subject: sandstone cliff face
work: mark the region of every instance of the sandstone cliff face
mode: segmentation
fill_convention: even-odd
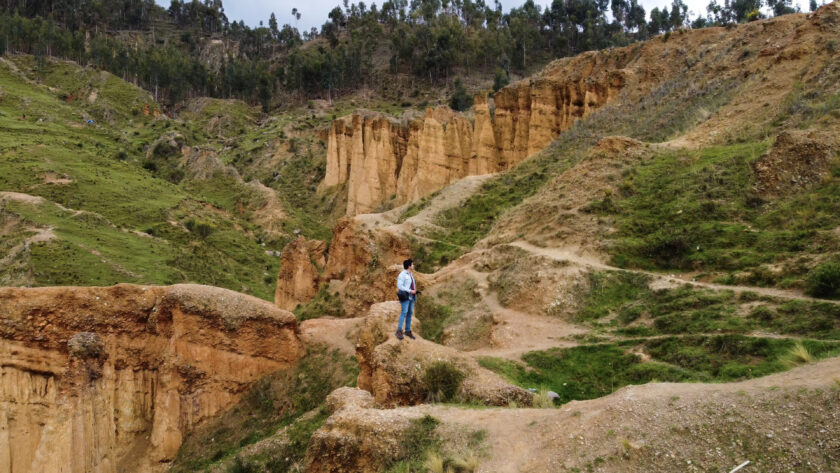
[[[317,293],[320,281],[319,267],[323,269],[325,262],[326,242],[315,240],[307,241],[302,235],[298,239],[289,244],[284,248],[281,258],[281,269],[278,275],[275,296],[275,305],[283,309],[292,310],[299,305],[311,301]]]
[[[0,359],[4,360],[0,372],[0,472],[84,472],[161,471],[177,452],[185,432],[231,406],[250,383],[265,374],[288,366],[299,358],[300,347],[295,316],[258,299],[222,289],[193,285],[158,287],[120,285],[104,288],[0,288]]]
[[[446,107],[429,108],[423,117],[408,117],[398,120],[370,112],[360,112],[334,121],[328,135],[327,168],[323,186],[328,187],[346,183],[348,195],[347,214],[352,215],[370,212],[392,198],[399,204],[415,200],[469,175],[495,173],[517,164],[527,157],[541,150],[575,122],[616,97],[625,84],[625,72],[620,69],[620,64],[600,64],[598,55],[587,55],[570,62],[568,66],[536,79],[511,85],[494,94],[495,114],[491,113],[488,101],[482,96],[476,96],[474,123]]]
[[[758,127],[768,124],[775,115],[773,107],[781,104],[795,83],[800,83],[829,68],[836,54],[829,45],[837,33],[839,8],[833,3],[807,15],[787,15],[749,24],[737,29],[706,28],[677,33],[621,48],[589,52],[552,62],[538,75],[503,88],[493,96],[493,113],[484,97],[476,97],[474,124],[448,109],[428,109],[423,117],[408,117],[398,120],[366,111],[336,120],[329,131],[325,188],[346,183],[348,195],[347,215],[371,212],[387,201],[402,204],[433,192],[465,176],[502,171],[541,151],[576,121],[617,100],[634,107],[652,92],[666,93],[668,84],[698,94],[722,86],[717,80],[739,85],[740,90],[716,115],[698,118],[698,123],[674,144],[690,147],[726,139],[732,131],[750,123]]]
[[[275,304],[279,307],[290,310],[313,299],[322,283],[336,282],[330,287],[341,294],[345,311],[349,317],[363,316],[371,304],[396,298],[396,279],[402,268],[401,263],[410,256],[410,246],[406,237],[385,229],[369,229],[362,223],[352,218],[343,218],[334,226],[329,252],[326,251],[326,243],[321,241],[307,241],[302,237],[284,247],[281,270],[278,275],[275,297]],[[422,275],[417,280],[422,283]],[[324,267],[323,274],[318,271]]]
[[[339,221],[335,228],[325,271],[325,279],[330,280],[341,280],[339,290],[343,295],[344,306],[348,316],[363,316],[371,304],[387,300],[396,300],[396,279],[402,268],[402,262],[411,256],[409,241],[403,236],[385,229],[365,229],[361,223],[353,219],[346,218]],[[422,285],[422,277],[418,276],[418,283]]]

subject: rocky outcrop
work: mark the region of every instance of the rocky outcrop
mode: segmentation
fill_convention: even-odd
[[[351,388],[340,388],[328,396],[327,405],[332,413],[321,428],[314,433],[309,442],[307,449],[305,471],[316,473],[371,473],[382,471],[384,466],[405,457],[413,446],[405,442],[406,433],[412,428],[412,421],[423,417],[419,411],[407,413],[391,409],[387,410],[374,409],[372,396],[367,391]]]
[[[410,116],[399,120],[368,112],[337,119],[329,130],[325,187],[346,184],[348,194],[347,215],[371,212],[385,203],[401,204],[431,193],[466,175],[503,171],[542,150],[577,121],[610,104],[635,110],[636,114],[616,120],[644,120],[667,130],[675,121],[687,121],[674,132],[675,144],[683,148],[729,140],[748,123],[756,130],[769,125],[778,116],[773,107],[781,105],[794,86],[822,76],[818,87],[824,90],[835,80],[827,74],[836,55],[832,40],[837,35],[840,10],[835,1],[808,15],[786,15],[743,25],[738,28],[705,28],[678,32],[620,48],[588,52],[552,62],[534,77],[509,85],[494,94],[491,107],[483,97],[476,97],[473,124],[457,113],[442,109],[428,109],[424,116]],[[716,113],[691,102],[702,96],[725,98],[732,88],[739,89]],[[652,106],[681,96],[687,107],[677,106],[654,115],[644,112]],[[695,123],[682,117],[691,107],[697,109]],[[614,133],[622,128],[613,126]]]
[[[442,361],[456,367],[466,375],[457,394],[461,399],[493,405],[508,405],[513,402],[523,406],[530,406],[533,396],[530,392],[511,385],[492,373],[479,367],[473,359],[458,352],[421,339],[397,341],[392,335],[399,311],[398,302],[387,302],[374,305],[360,327],[357,356],[361,369],[356,388],[343,387],[332,392],[326,399],[326,405],[331,415],[310,439],[307,450],[305,472],[342,473],[377,472],[412,453],[412,434],[416,441],[418,421],[423,423],[424,412],[419,409],[392,409],[393,407],[419,404],[427,400],[429,393],[423,379],[424,370],[435,363]],[[458,441],[437,430],[434,435],[441,435],[443,442],[454,446]],[[420,327],[420,321],[416,319],[412,326],[417,331]],[[437,423],[436,419],[426,418],[433,423]]]
[[[541,150],[575,122],[615,98],[625,83],[624,71],[603,67],[595,70],[596,56],[589,56],[582,64],[574,63],[569,67],[530,81],[524,81],[502,89],[494,95],[494,112],[484,96],[476,96],[474,123],[446,107],[429,108],[423,116],[408,116],[400,120],[371,112],[360,112],[334,121],[328,135],[327,166],[324,188],[347,183],[347,215],[371,212],[391,199],[398,204],[409,202],[431,193],[466,176],[499,172],[520,162],[528,156]]]
[[[321,279],[319,268],[323,269],[325,265],[326,242],[317,240],[307,241],[303,236],[299,236],[296,240],[286,246],[283,251],[281,258],[281,269],[278,275],[275,296],[275,305],[283,309],[292,310],[300,304],[304,304],[312,300],[317,293]]]
[[[344,311],[349,317],[363,316],[372,303],[396,299],[396,279],[402,268],[402,262],[411,256],[410,245],[408,239],[393,231],[381,228],[367,228],[365,224],[352,218],[342,218],[333,229],[333,234],[328,253],[325,241],[307,241],[302,237],[284,247],[282,265],[278,277],[274,303],[279,307],[291,310],[299,304],[306,304],[314,298],[322,284],[332,283],[331,290],[341,294]],[[418,283],[423,281],[420,275]]]
[[[389,407],[420,404],[434,398],[436,394],[427,384],[426,373],[429,367],[436,363],[444,362],[462,373],[463,377],[456,394],[459,399],[495,406],[506,406],[512,403],[527,406],[531,404],[533,396],[530,392],[510,384],[488,370],[480,367],[474,359],[456,350],[421,339],[398,341],[393,334],[400,311],[399,302],[385,302],[373,305],[369,314],[361,327],[356,352],[361,371],[356,386],[372,393],[376,406]],[[412,331],[419,332],[420,320],[412,322]]]
[[[760,193],[767,195],[776,195],[785,194],[809,188],[814,185],[820,183],[829,173],[832,162],[838,158],[831,138],[812,131],[785,131],[778,135],[774,144],[770,151],[752,164],[753,169],[758,181],[758,189]]]
[[[220,175],[241,182],[241,178],[236,168],[231,165],[225,165],[219,157],[217,152],[211,148],[183,146],[180,148],[182,156],[179,162],[179,167],[184,170],[186,177],[196,181],[208,181]],[[173,146],[175,142],[170,141],[168,145]]]
[[[265,374],[287,367],[299,358],[300,347],[294,315],[258,299],[223,289],[194,285],[159,287],[120,285],[103,288],[0,288],[0,379],[0,472],[81,472],[161,471],[176,454],[186,432],[233,405],[250,383]]]
[[[396,193],[397,178],[407,149],[409,130],[407,125],[380,114],[361,112],[334,121],[328,137],[328,155],[324,186],[330,187],[348,182],[348,194],[347,213],[351,215],[368,212]]]
[[[372,267],[400,264],[410,253],[408,240],[403,236],[393,232],[382,229],[367,229],[359,222],[350,218],[342,218],[333,229],[333,237],[326,266],[325,276],[329,279],[344,279],[355,276]]]

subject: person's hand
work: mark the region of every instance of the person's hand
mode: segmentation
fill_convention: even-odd
[[[412,295],[416,294],[416,290],[410,290],[410,292]]]

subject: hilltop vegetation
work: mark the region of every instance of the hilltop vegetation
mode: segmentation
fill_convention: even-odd
[[[621,45],[682,29],[741,23],[763,18],[761,0],[740,0],[720,5],[712,0],[707,15],[691,19],[684,1],[674,0],[670,7],[654,8],[649,13],[635,0],[555,2],[542,10],[531,0],[505,13],[499,3],[491,6],[482,0],[453,2],[388,0],[381,4],[349,3],[333,8],[322,27],[302,32],[289,24],[279,25],[274,12],[265,12],[265,26],[251,27],[226,17],[222,1],[172,0],[167,10],[148,0],[58,2],[14,0],[0,6],[0,52],[33,54],[41,64],[46,57],[58,57],[97,67],[140,84],[170,106],[185,98],[200,96],[242,99],[262,106],[265,112],[279,105],[315,97],[329,99],[371,85],[391,100],[412,101],[419,95],[418,82],[437,87],[461,75],[492,79],[494,91],[518,77],[534,72],[551,59]],[[770,0],[767,5],[776,16],[796,12],[789,0]],[[810,6],[813,11],[818,4],[812,0]],[[292,12],[299,19],[297,7]]]

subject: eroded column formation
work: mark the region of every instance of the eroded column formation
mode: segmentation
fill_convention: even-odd
[[[602,68],[601,73],[562,80],[544,77],[506,87],[495,94],[493,110],[484,96],[476,96],[473,121],[445,107],[429,108],[423,116],[410,116],[399,120],[373,112],[359,112],[334,121],[328,134],[327,167],[323,187],[347,184],[347,215],[374,212],[385,202],[400,204],[416,200],[466,176],[499,172],[512,166],[544,148],[576,121],[615,98],[625,83],[623,72]],[[598,63],[597,58],[589,58],[589,62]]]

